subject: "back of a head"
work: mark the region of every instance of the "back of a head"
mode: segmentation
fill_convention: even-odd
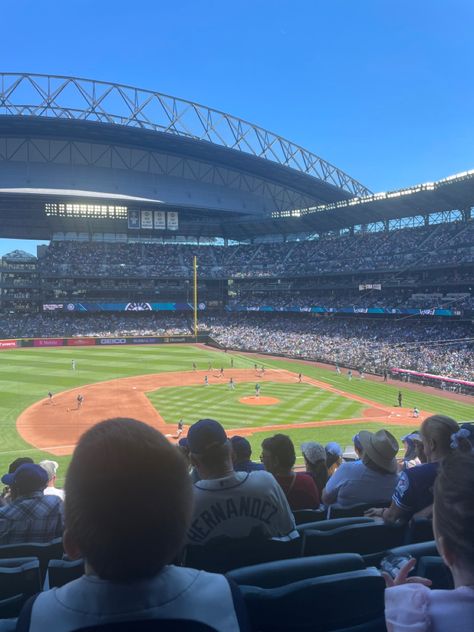
[[[230,441],[235,459],[236,463],[247,460],[251,458],[252,451],[250,442],[246,438],[242,436],[234,435],[236,436],[231,437]]]
[[[56,461],[48,460],[44,460],[39,463],[39,465],[47,472],[48,476],[48,481],[51,481],[56,475],[59,465]]]
[[[437,535],[442,537],[445,545],[456,557],[459,562],[474,570],[474,476],[474,454],[455,451],[443,460],[435,482],[434,491],[434,519]]]
[[[100,578],[119,581],[132,580],[152,576],[173,559],[183,543],[190,518],[192,506],[192,491],[185,461],[172,444],[156,430],[144,423],[131,419],[110,419],[95,425],[82,436],[75,450],[67,473],[65,511],[66,530],[84,557]]]
[[[420,431],[422,437],[436,443],[438,454],[447,455],[451,450],[451,436],[459,430],[459,426],[455,420],[445,415],[432,415],[424,420],[421,426]]]
[[[288,468],[292,468],[296,461],[296,455],[294,445],[289,436],[282,434],[277,434],[272,437],[266,438],[262,443],[262,448],[270,453],[273,459],[277,459],[279,465]]]

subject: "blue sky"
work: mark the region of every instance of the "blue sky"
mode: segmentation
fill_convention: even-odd
[[[0,56],[2,70],[67,74],[126,83],[156,90],[197,101],[255,122],[300,144],[333,163],[377,192],[436,179],[474,167],[474,84],[472,74],[474,55],[474,3],[470,0],[340,0],[178,0],[174,4],[158,0],[136,2],[73,0],[3,0],[1,7],[2,32]],[[18,245],[0,239],[0,255]]]

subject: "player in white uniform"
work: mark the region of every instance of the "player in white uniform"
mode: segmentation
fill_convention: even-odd
[[[235,382],[232,376],[229,380],[228,384],[228,388],[231,390],[235,390]]]
[[[77,361],[73,360],[71,362],[71,367],[74,372],[76,369],[76,362]]]

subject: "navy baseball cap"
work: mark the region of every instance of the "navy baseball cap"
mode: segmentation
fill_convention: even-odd
[[[237,458],[250,458],[252,451],[250,442],[243,436],[236,435],[232,437],[231,436],[230,440],[232,447]]]
[[[194,424],[189,428],[187,436],[188,444],[191,453],[198,454],[202,454],[211,448],[224,445],[227,441],[227,436],[225,431],[220,423],[212,419],[201,419]]]
[[[13,473],[4,474],[0,480],[6,485],[11,486],[14,484],[23,489],[36,490],[43,489],[48,484],[48,473],[40,466],[33,463],[27,463],[22,465]]]

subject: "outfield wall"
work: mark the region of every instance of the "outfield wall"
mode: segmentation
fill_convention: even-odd
[[[88,337],[66,338],[38,338],[18,339],[0,340],[0,350],[19,348],[41,348],[64,347],[103,346],[138,345],[173,344],[191,344],[196,342],[206,344],[209,340],[208,334],[199,334],[197,337],[190,335],[148,336],[120,337]]]

